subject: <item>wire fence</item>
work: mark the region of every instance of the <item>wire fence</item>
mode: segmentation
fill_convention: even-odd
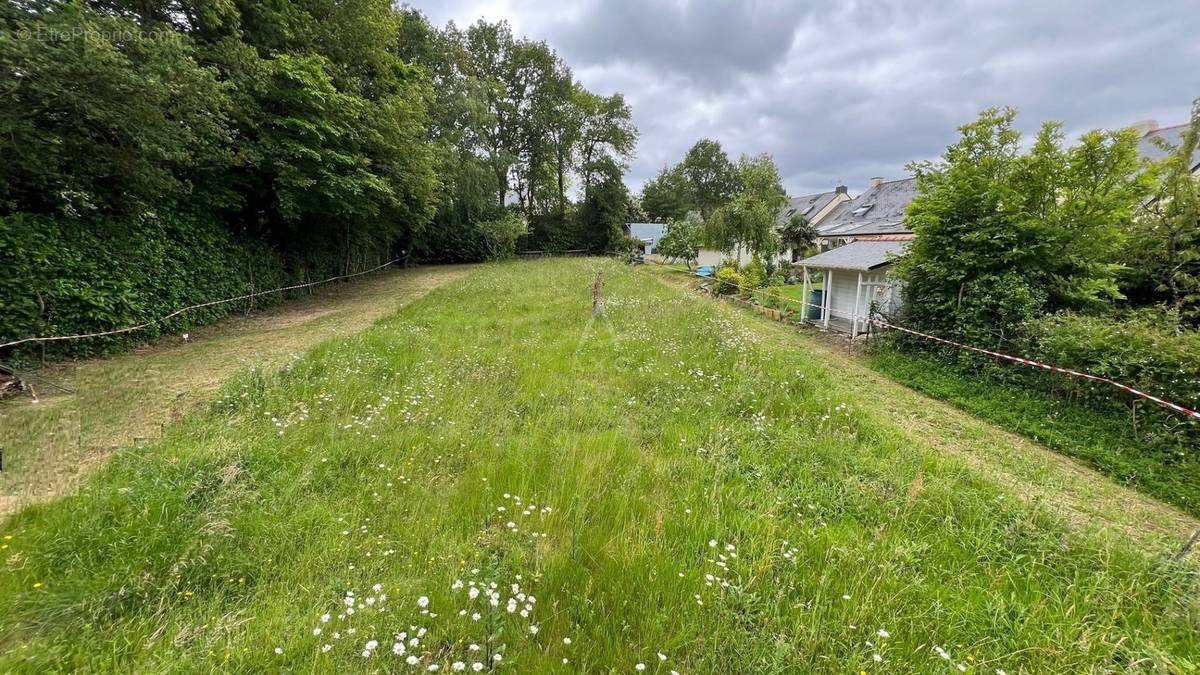
[[[89,333],[64,335],[31,337],[0,343],[0,350],[25,344],[89,339],[136,332],[166,321],[187,312],[208,307],[243,301],[262,296],[307,288],[342,280],[354,278],[372,273],[401,261],[404,258],[397,258],[372,268],[352,274],[340,275],[318,281],[298,284],[250,293],[234,297],[195,304],[180,308],[165,315],[137,324],[114,329]]]
[[[1115,380],[1090,373],[1053,364],[1022,356],[1009,354],[959,342],[909,328],[883,318],[879,313],[872,310],[865,316],[852,316],[852,326],[857,326],[859,321],[886,330],[894,330],[926,340],[981,354],[999,360],[1011,362],[1078,379],[1105,384],[1194,420],[1200,420],[1200,411],[1181,405]],[[721,287],[736,288],[746,293],[752,299],[755,293],[768,296],[777,301],[821,310],[823,323],[833,309],[831,305],[816,305],[805,300],[798,300],[767,289],[752,289],[728,280],[713,280],[713,287],[707,289],[715,295]],[[800,313],[802,323],[807,322],[803,309]],[[763,306],[750,300],[746,300],[748,304]],[[849,337],[852,341],[855,336],[853,331]]]

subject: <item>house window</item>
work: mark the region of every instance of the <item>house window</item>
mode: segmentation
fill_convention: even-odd
[[[793,216],[796,212],[796,208],[792,208],[787,211],[786,216],[789,217]]]
[[[852,212],[855,217],[860,217],[864,216],[874,207],[874,203],[869,203],[861,206],[857,208]]]

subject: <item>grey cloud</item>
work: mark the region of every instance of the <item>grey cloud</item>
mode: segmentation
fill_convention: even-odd
[[[1017,106],[1022,129],[1032,133],[1043,120],[1060,120],[1072,134],[1095,127],[1116,127],[1149,117],[1167,124],[1185,121],[1191,99],[1200,95],[1200,42],[1194,34],[1200,11],[1192,0],[1131,3],[1124,0],[940,0],[920,4],[895,0],[859,0],[802,5],[766,2],[705,3],[682,0],[615,0],[567,6],[545,0],[512,0],[502,7],[459,1],[458,9],[429,11],[434,20],[470,20],[482,14],[510,16],[518,30],[557,48],[587,87],[600,92],[622,91],[631,103],[642,138],[628,180],[635,189],[667,163],[676,162],[693,142],[705,136],[720,140],[730,154],[770,152],[793,194],[827,189],[839,179],[860,191],[870,176],[900,177],[907,162],[935,157],[956,138],[956,128],[988,106]]]

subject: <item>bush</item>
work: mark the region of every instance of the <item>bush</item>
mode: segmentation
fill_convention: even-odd
[[[1062,366],[1109,378],[1191,408],[1200,400],[1200,331],[1180,330],[1178,318],[1168,313],[1153,310],[1134,313],[1121,319],[1060,313],[1026,323],[1028,346],[1034,357]],[[1200,424],[1147,401],[1138,414],[1162,423],[1145,426],[1161,434],[1161,443],[1182,453],[1183,448],[1200,440]],[[1129,398],[1108,385],[1085,382],[1064,377],[1061,387],[1072,395],[1082,397],[1100,405],[1127,407]]]
[[[79,221],[24,214],[0,217],[0,342],[35,336],[93,332],[122,327],[167,314],[179,307],[281,286],[305,275],[286,273],[282,259],[262,242],[234,238],[221,223],[147,217],[131,222]],[[85,356],[209,321],[246,307],[247,303],[232,303],[194,310],[131,335],[45,344],[49,356]],[[17,347],[17,359],[41,355],[41,346]],[[280,295],[269,295],[254,300],[259,305],[279,301]],[[314,277],[329,270],[310,270]]]
[[[743,293],[742,288],[747,286],[743,277],[733,266],[723,266],[716,271],[715,278],[716,283],[714,292],[721,295],[735,295]]]
[[[480,222],[477,226],[488,259],[501,259],[515,255],[517,243],[527,232],[526,221],[517,213],[511,211],[500,217]]]
[[[745,279],[745,285],[751,288],[761,288],[767,285],[769,277],[768,271],[762,260],[756,256],[748,263],[743,268],[742,273]]]

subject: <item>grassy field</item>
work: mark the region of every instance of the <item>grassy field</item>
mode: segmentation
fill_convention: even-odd
[[[883,349],[871,355],[869,362],[872,367],[909,386],[1038,441],[1066,455],[1079,459],[1103,473],[1196,515],[1200,515],[1200,461],[1190,458],[1180,460],[1143,438],[1156,430],[1145,421],[1136,432],[1129,412],[1099,410],[1093,405],[1050,395],[1041,389],[1023,388],[1018,384],[1003,382],[985,373],[967,373],[934,357]]]
[[[1200,666],[1200,605],[1195,568],[1100,522],[1082,525],[1020,497],[1025,487],[1000,480],[940,444],[1009,445],[1011,437],[949,414],[962,437],[917,432],[920,410],[901,420],[878,404],[883,383],[827,359],[821,347],[775,323],[658,282],[653,275],[597,260],[552,260],[487,266],[416,300],[364,332],[326,342],[277,372],[247,371],[225,386],[212,406],[167,426],[163,437],[115,457],[72,497],[24,509],[0,527],[0,671],[265,671],[728,672],[1191,672]],[[606,272],[606,313],[593,322],[590,311],[593,268]],[[1128,500],[1150,532],[1169,517]],[[892,391],[898,406],[939,403]]]
[[[160,436],[165,426],[210,401],[219,387],[235,372],[252,368],[272,372],[327,338],[356,333],[434,287],[463,274],[467,268],[449,266],[388,270],[348,283],[320,287],[314,295],[191,331],[189,343],[177,337],[110,358],[55,364],[39,372],[34,384],[42,400],[34,405],[24,398],[0,404],[0,447],[4,452],[4,471],[0,473],[0,518],[27,503],[49,499],[72,489],[87,472],[117,450]],[[68,394],[43,383],[44,379],[69,390]]]

